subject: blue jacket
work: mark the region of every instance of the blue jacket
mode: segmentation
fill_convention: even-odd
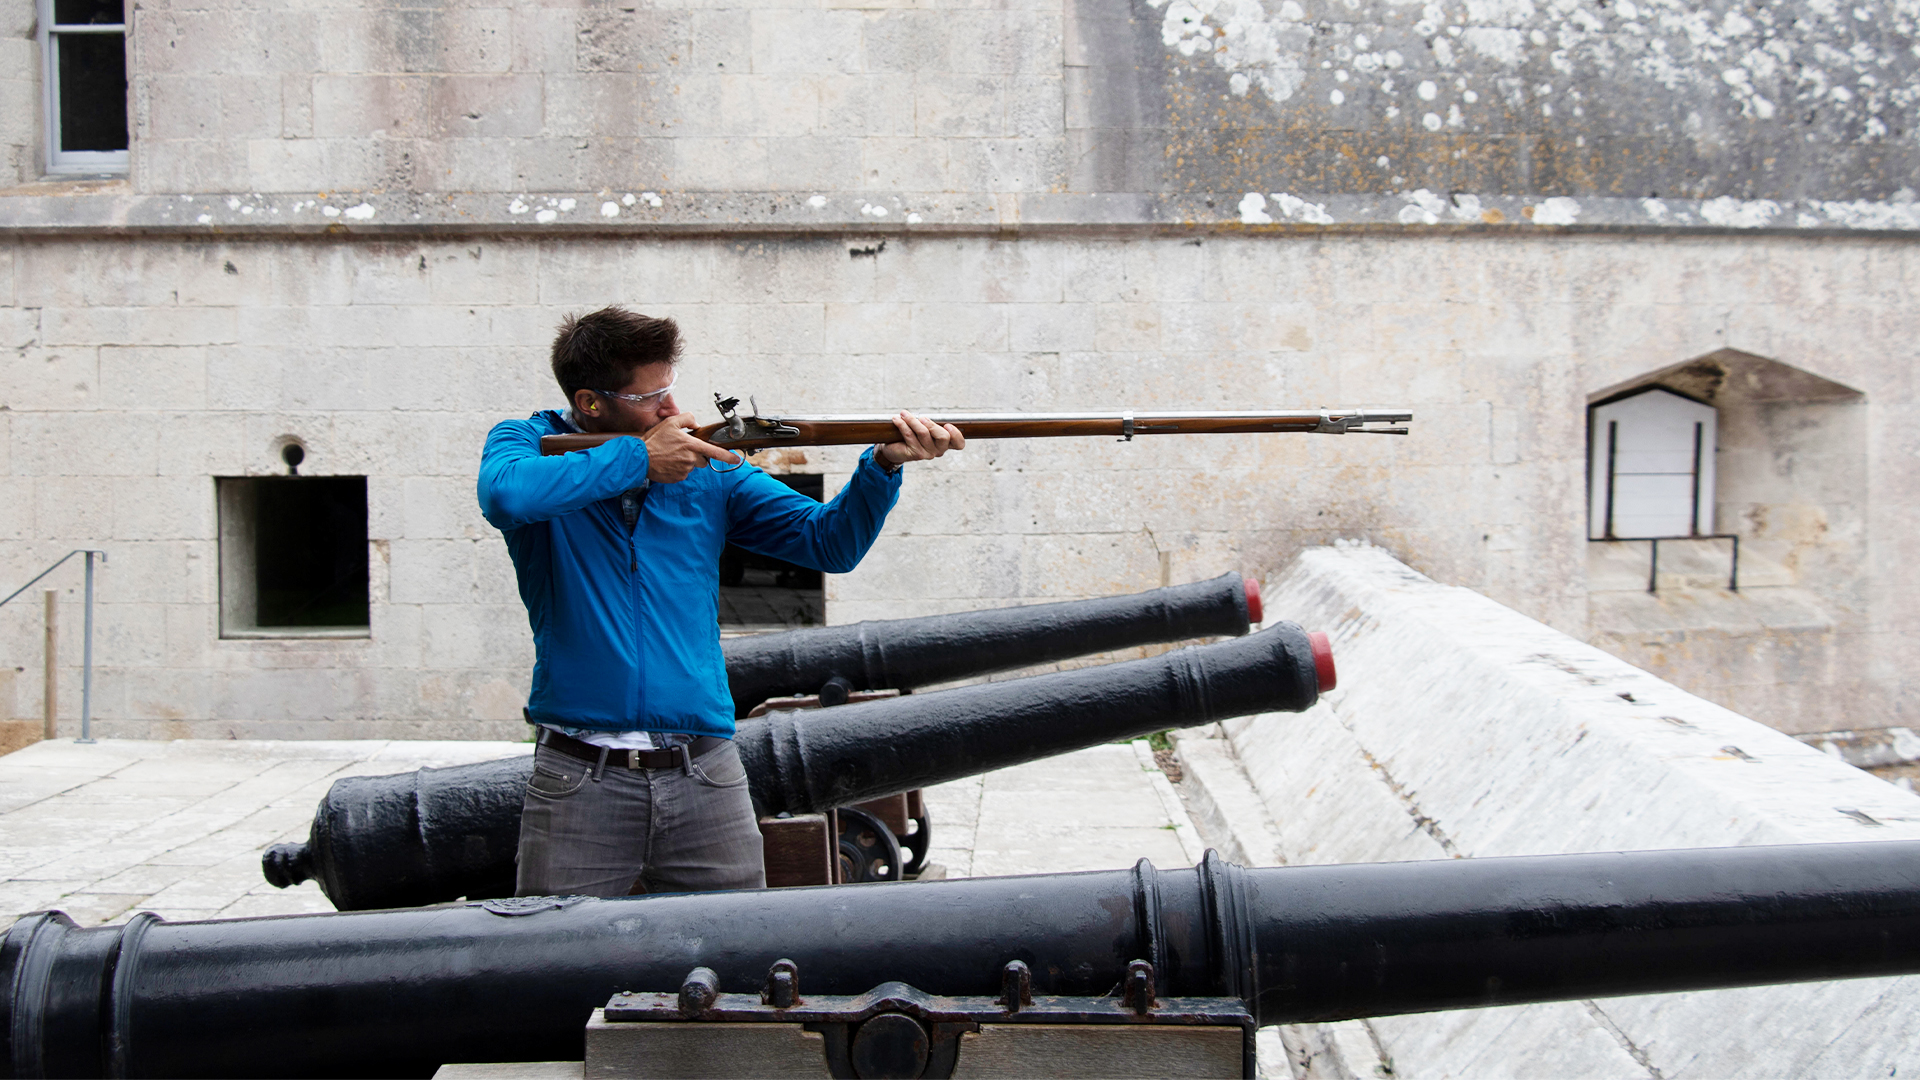
[[[851,572],[872,544],[900,491],[900,473],[889,475],[866,452],[846,487],[828,504],[815,503],[748,463],[726,474],[698,468],[682,482],[648,486],[630,534],[621,511],[621,493],[644,484],[650,459],[643,439],[621,437],[587,451],[543,458],[537,445],[540,436],[574,430],[561,413],[550,410],[496,425],[487,437],[478,480],[479,503],[486,519],[504,534],[535,639],[536,659],[528,707],[530,720],[580,728],[680,732],[731,737],[734,710],[718,639],[718,564],[725,542],[829,573]]]

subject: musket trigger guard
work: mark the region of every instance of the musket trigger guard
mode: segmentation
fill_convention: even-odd
[[[1119,441],[1128,442],[1132,441],[1135,431],[1135,423],[1132,410],[1128,409],[1123,411],[1121,431],[1123,436]]]

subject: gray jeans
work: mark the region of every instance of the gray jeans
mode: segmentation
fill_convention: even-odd
[[[765,887],[762,841],[749,796],[746,774],[734,742],[726,739],[681,768],[631,769],[615,763],[625,755],[617,750],[595,779],[593,765],[542,746],[536,747],[534,771],[525,795],[517,858],[516,894],[618,896],[641,893],[689,892]]]

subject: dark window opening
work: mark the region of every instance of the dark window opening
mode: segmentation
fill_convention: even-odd
[[[370,626],[366,481],[364,477],[302,477],[220,478],[219,486],[222,635],[228,637],[287,636],[364,636]]]
[[[780,630],[824,624],[824,581],[822,572],[727,544],[720,559],[719,623],[732,630]],[[772,476],[799,493],[817,501],[823,501],[823,477],[817,474],[790,474]]]
[[[55,23],[62,26],[75,25],[121,25],[124,19],[122,0],[54,0]]]

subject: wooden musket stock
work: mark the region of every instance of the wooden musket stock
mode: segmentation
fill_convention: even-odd
[[[1407,434],[1411,411],[1396,409],[1321,409],[1256,412],[1144,412],[933,415],[925,417],[929,422],[954,425],[968,440],[979,439],[1115,436],[1127,441],[1140,434],[1224,434],[1290,432],[1337,434],[1356,433]],[[781,446],[856,445],[897,441],[891,415],[828,415],[809,417],[738,417],[733,411],[734,400],[719,401],[724,421],[691,429],[693,435],[718,447],[748,451]],[[626,433],[544,435],[540,441],[542,454],[553,455],[589,449]]]

